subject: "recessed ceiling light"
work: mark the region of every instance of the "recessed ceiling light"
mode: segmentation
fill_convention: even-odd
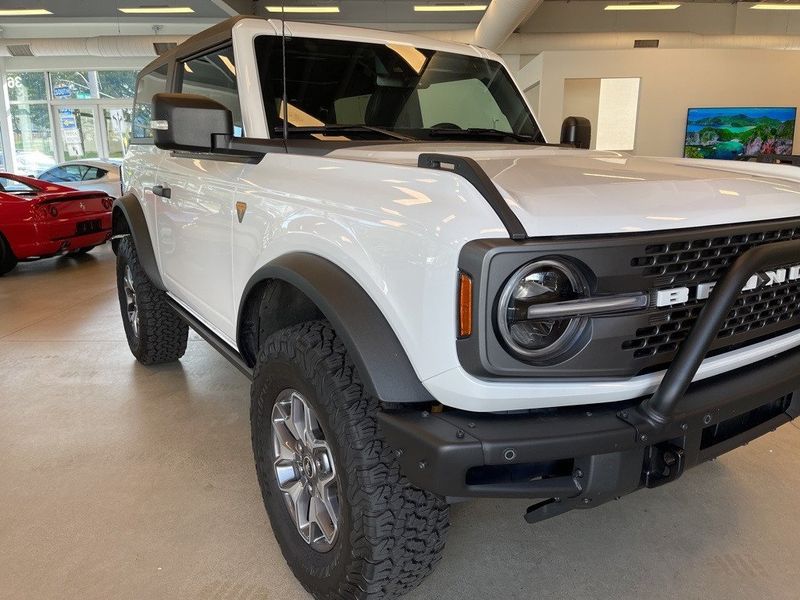
[[[318,14],[325,13],[339,13],[340,11],[339,6],[265,6],[266,10],[271,13],[314,13]]]
[[[119,11],[126,14],[182,14],[193,13],[195,12],[193,8],[186,6],[170,7],[172,6],[141,6],[137,7],[118,8]]]
[[[768,2],[762,2],[750,6],[751,9],[768,10],[800,10],[800,4],[796,4]]]
[[[52,15],[53,13],[46,9],[0,9],[0,16],[33,16]]]
[[[682,4],[661,4],[657,3],[651,4],[641,3],[639,4],[619,4],[607,5],[604,10],[609,11],[647,11],[670,10],[674,10],[679,8]]]
[[[488,5],[484,4],[433,4],[429,5],[414,5],[414,12],[466,12],[470,11],[474,12],[486,10]]]

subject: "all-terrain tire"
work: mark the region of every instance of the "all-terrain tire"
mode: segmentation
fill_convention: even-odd
[[[139,262],[135,247],[129,235],[119,241],[117,256],[117,284],[120,306],[127,339],[131,352],[141,364],[150,365],[172,362],[181,358],[186,351],[188,336],[188,326],[170,306],[165,292],[153,285]],[[125,283],[127,274],[134,293],[134,303],[137,311],[136,326],[129,316],[129,299],[126,294]]]
[[[259,483],[273,530],[284,556],[297,579],[316,598],[322,600],[381,600],[395,598],[415,587],[429,574],[441,557],[449,524],[449,507],[443,498],[412,486],[400,470],[395,454],[384,439],[377,420],[378,401],[366,393],[358,374],[342,343],[326,321],[311,321],[279,331],[266,340],[260,350],[251,391],[252,440]],[[298,390],[314,410],[326,440],[331,447],[339,481],[340,528],[331,548],[323,553],[314,549],[302,538],[286,506],[275,475],[271,427],[273,406],[277,397],[287,389]]]

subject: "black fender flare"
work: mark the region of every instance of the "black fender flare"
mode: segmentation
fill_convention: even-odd
[[[333,262],[314,254],[299,252],[281,256],[255,272],[245,287],[239,309],[237,330],[241,336],[243,311],[251,290],[260,283],[269,280],[281,280],[293,286],[308,297],[330,323],[342,340],[357,369],[365,389],[372,395],[385,403],[408,403],[433,402],[433,397],[421,383],[393,329],[371,298],[358,282]]]
[[[114,200],[112,211],[112,228],[113,236],[124,235],[128,233],[131,235],[139,261],[151,282],[161,290],[165,289],[159,270],[147,222],[141,205],[137,197],[130,192]]]

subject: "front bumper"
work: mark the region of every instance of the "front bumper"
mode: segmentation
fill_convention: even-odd
[[[619,403],[535,411],[529,414],[498,415],[446,410],[442,413],[414,412],[383,412],[379,416],[384,433],[398,455],[402,470],[414,485],[448,497],[513,497],[559,499],[538,506],[529,513],[529,520],[539,520],[575,508],[590,508],[644,487],[655,487],[679,477],[685,469],[725,453],[780,426],[800,414],[800,349],[762,363],[692,385],[682,400],[683,409],[659,433],[643,436],[621,416],[636,409],[637,402]]]
[[[793,264],[800,255],[800,241],[788,241],[749,249],[732,265],[713,293],[652,397],[628,402],[542,410],[513,414],[474,413],[448,410],[439,413],[382,411],[378,419],[408,479],[416,486],[449,497],[487,496],[545,498],[529,509],[526,519],[535,522],[575,508],[593,507],[643,487],[654,487],[678,478],[685,469],[729,451],[793,419],[800,411],[800,349],[790,350],[733,372],[692,383],[703,359],[750,275],[768,265]]]

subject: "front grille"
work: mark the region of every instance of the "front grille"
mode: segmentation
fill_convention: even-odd
[[[795,281],[774,285],[765,289],[744,293],[738,298],[717,336],[717,347],[714,353],[726,350],[747,338],[752,341],[764,334],[787,330],[800,325],[800,282]],[[659,354],[676,352],[680,343],[688,336],[700,313],[705,301],[693,301],[659,313],[651,318],[652,325],[637,329],[634,338],[622,343],[623,350],[633,350],[634,358],[644,358]]]
[[[646,246],[644,255],[634,257],[631,261],[632,267],[641,267],[644,277],[653,279],[656,287],[716,281],[720,279],[735,259],[747,250],[757,245],[800,238],[800,227],[793,227],[713,237],[656,244]]]

